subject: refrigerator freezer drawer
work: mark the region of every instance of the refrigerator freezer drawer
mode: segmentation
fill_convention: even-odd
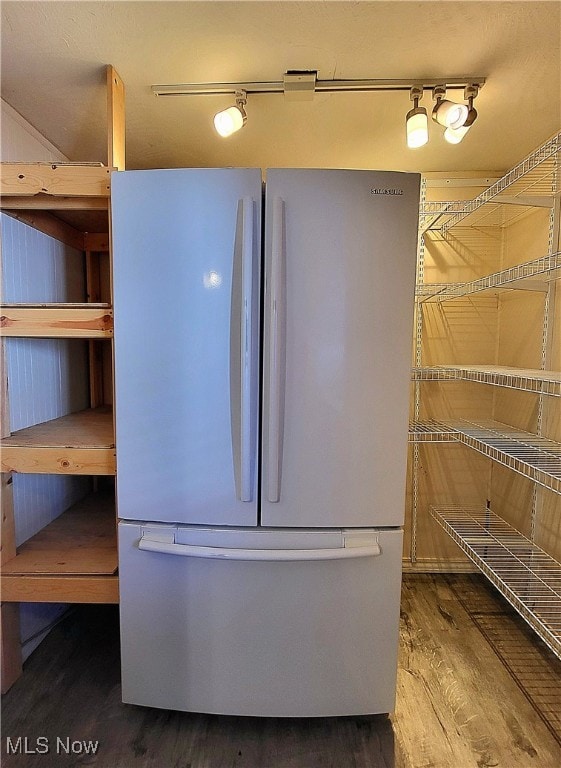
[[[148,525],[122,521],[119,526],[123,700],[128,703],[186,711],[259,716],[300,717],[371,714],[393,710],[397,659],[402,533],[399,529],[348,532],[353,541],[345,541],[345,531],[310,531],[216,530]],[[346,549],[357,550],[355,557],[337,555]]]

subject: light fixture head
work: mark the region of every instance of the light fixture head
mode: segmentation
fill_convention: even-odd
[[[245,110],[245,106],[247,102],[247,96],[243,91],[236,93],[236,104],[224,110],[217,113],[214,118],[214,127],[221,137],[227,137],[239,130],[244,126],[247,120],[247,115]]]
[[[418,106],[419,100],[423,94],[423,89],[418,87],[412,87],[410,97],[414,104],[413,108],[406,113],[406,126],[407,146],[410,148],[418,148],[425,145],[428,141],[428,119],[426,109]]]
[[[433,120],[446,128],[458,129],[464,124],[468,115],[468,107],[464,104],[459,104],[445,99],[446,90],[444,86],[438,86],[433,89],[433,98],[437,101],[431,116]]]
[[[463,125],[457,128],[447,128],[444,133],[444,137],[447,142],[453,144],[457,144],[461,142],[477,118],[477,112],[473,105],[473,96],[470,96],[468,100],[469,104],[467,117]]]
[[[432,117],[434,121],[447,128],[457,129],[464,125],[468,115],[468,107],[464,104],[459,104],[443,99],[438,99],[432,113]]]

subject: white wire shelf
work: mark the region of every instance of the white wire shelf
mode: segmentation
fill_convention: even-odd
[[[555,197],[554,193],[550,189],[549,193],[513,196],[507,195],[498,196],[495,200],[486,203],[473,212],[470,201],[425,202],[421,205],[419,215],[419,225],[420,233],[424,235],[428,232],[435,236],[454,242],[457,234],[461,232],[460,240],[464,243],[467,239],[466,231],[471,229],[477,233],[484,232],[486,228],[508,227],[538,207],[553,208]],[[448,227],[435,228],[433,223],[445,215],[462,217],[450,232]]]
[[[461,442],[506,467],[557,493],[561,493],[561,444],[537,435],[516,429],[506,424],[491,420],[478,423],[462,420],[448,425],[459,433]]]
[[[431,507],[431,515],[520,614],[555,654],[561,658],[561,564],[504,521],[489,509],[477,509],[454,507]]]
[[[545,395],[561,397],[561,372],[536,369],[527,369],[511,368],[503,366],[436,366],[412,369],[412,379],[418,381],[430,381],[463,380],[493,385]]]
[[[444,381],[455,380],[460,378],[451,366],[434,366],[432,367],[416,367],[411,369],[411,381]]]
[[[485,276],[473,281],[462,283],[449,283],[421,284],[416,287],[416,296],[420,302],[433,301],[444,301],[492,289],[511,288],[516,289],[517,281],[526,281],[539,275],[552,279],[558,278],[561,267],[561,252],[556,252],[549,255]],[[533,287],[537,290],[543,290],[542,283],[532,284],[525,283],[522,288]]]
[[[448,231],[462,222],[474,225],[477,221],[471,216],[491,201],[496,205],[501,203],[500,195],[503,195],[503,202],[510,204],[517,199],[524,205],[525,198],[550,197],[560,190],[560,168],[556,158],[561,148],[561,132],[557,134],[531,153],[496,182],[470,201],[443,205],[432,214],[422,215],[421,222],[421,234],[436,227],[443,231]],[[497,217],[492,207],[490,215]],[[482,223],[479,216],[478,223]]]
[[[417,443],[436,442],[452,442],[458,440],[458,433],[453,429],[441,422],[433,420],[427,421],[416,421],[410,422],[409,429],[409,442]]]
[[[561,494],[561,444],[537,435],[516,429],[504,423],[490,420],[478,423],[465,420],[450,421],[446,423],[432,420],[425,422],[413,422],[409,429],[409,441],[414,443],[427,442],[457,442],[466,445],[496,462],[554,492]]]
[[[419,221],[420,233],[422,234],[431,229],[440,218],[445,215],[468,213],[468,204],[472,201],[425,201],[421,203],[419,211]]]

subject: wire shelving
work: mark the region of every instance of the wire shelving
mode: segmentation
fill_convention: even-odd
[[[463,551],[511,604],[555,654],[561,658],[561,564],[489,509],[449,507],[431,507],[431,515],[460,547]]]

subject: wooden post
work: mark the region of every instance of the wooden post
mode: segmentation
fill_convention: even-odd
[[[121,170],[125,170],[125,93],[124,84],[117,72],[112,66],[108,64],[107,69],[107,127],[108,149],[108,166]]]

